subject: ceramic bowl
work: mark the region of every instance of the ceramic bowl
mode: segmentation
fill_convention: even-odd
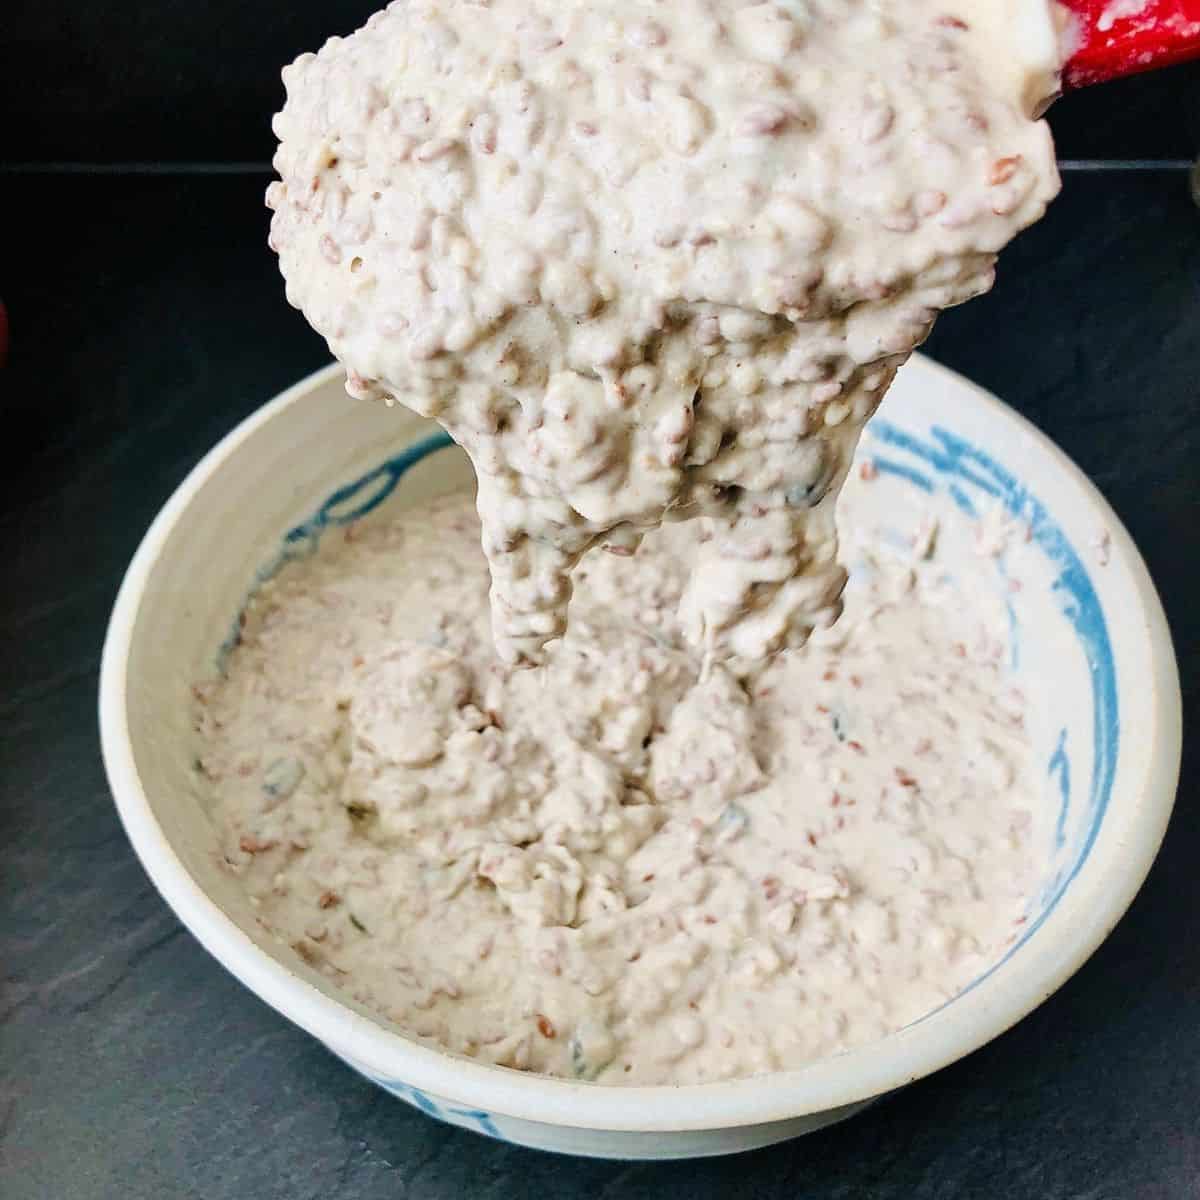
[[[322,370],[279,396],[229,434],[192,472],[151,526],[123,580],[102,656],[100,711],[104,757],[113,794],[130,840],[157,888],[197,939],[246,986],[376,1084],[432,1116],[502,1140],[576,1154],[635,1159],[710,1155],[749,1149],[818,1129],[969,1053],[1010,1026],[1056,990],[1096,948],[1128,906],[1150,866],[1167,824],[1178,777],[1182,721],[1177,670],[1161,605],[1137,550],[1099,493],[1057,448],[1005,404],[919,356],[902,371],[858,451],[871,484],[854,471],[852,511],[899,545],[924,513],[936,512],[947,570],[973,572],[1005,602],[1013,628],[1014,674],[1032,698],[1036,751],[1043,763],[1049,867],[1042,887],[1000,961],[945,1006],[882,1040],[801,1069],[710,1085],[623,1088],[547,1078],[479,1063],[426,1046],[355,1003],[263,930],[232,879],[216,869],[216,839],[195,788],[189,687],[210,674],[254,585],[294,557],[311,552],[323,534],[383,504],[407,505],[472,482],[466,459],[435,428],[404,410],[371,406],[345,397],[340,368]]]

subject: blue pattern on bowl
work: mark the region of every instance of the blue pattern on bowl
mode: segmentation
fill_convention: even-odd
[[[496,1126],[492,1115],[482,1109],[462,1108],[440,1103],[421,1090],[403,1082],[389,1080],[375,1076],[356,1068],[367,1078],[390,1093],[408,1102],[429,1116],[448,1123],[462,1125],[497,1140],[507,1141]]]

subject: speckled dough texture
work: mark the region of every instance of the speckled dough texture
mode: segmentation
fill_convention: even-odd
[[[674,524],[649,534],[633,560],[600,554],[579,565],[572,624],[538,671],[515,670],[495,660],[488,634],[488,569],[467,495],[330,533],[315,556],[289,565],[255,597],[223,675],[196,685],[197,795],[219,831],[221,865],[245,887],[263,925],[309,964],[412,1035],[486,1062],[611,1084],[693,1083],[794,1067],[883,1036],[945,1002],[998,958],[1023,918],[1042,873],[1023,697],[1009,679],[1004,603],[971,586],[970,564],[952,580],[938,558],[936,525],[914,527],[910,546],[883,551],[873,529],[846,514],[851,578],[843,619],[745,681],[690,646],[678,609],[698,546],[696,525]]]
[[[289,295],[348,368],[351,394],[399,401],[444,423],[476,467],[496,647],[507,662],[536,664],[566,627],[572,567],[595,544],[625,555],[660,521],[703,515],[707,530],[679,603],[687,641],[736,668],[795,645],[838,615],[842,584],[832,507],[859,432],[899,366],[927,334],[938,311],[988,289],[997,251],[1042,212],[1059,187],[1049,133],[1033,115],[1039,74],[1026,70],[1011,6],[958,0],[798,0],[785,4],[708,0],[489,0],[406,0],[286,69],[271,232]]]

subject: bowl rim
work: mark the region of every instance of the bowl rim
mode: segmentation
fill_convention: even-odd
[[[1074,483],[1110,533],[1110,561],[1121,561],[1138,595],[1141,634],[1147,645],[1148,715],[1138,722],[1139,739],[1153,731],[1154,753],[1148,754],[1139,795],[1122,807],[1129,813],[1119,864],[1105,872],[1081,870],[1071,886],[1087,917],[1072,924],[1060,905],[1032,939],[1054,937],[1055,955],[1040,955],[1040,970],[1021,971],[1021,954],[942,1009],[886,1038],[800,1068],[721,1082],[682,1085],[616,1086],[567,1080],[478,1063],[420,1043],[322,991],[261,949],[197,884],[173,850],[152,809],[135,762],[127,715],[128,658],[146,583],[173,529],[208,479],[249,437],[292,405],[344,373],[336,362],[305,377],[245,418],[197,463],[159,512],[139,545],[119,589],[103,646],[98,699],[102,757],[120,819],[151,881],[189,931],[224,967],[273,1008],[371,1075],[501,1116],[563,1127],[620,1132],[682,1132],[784,1121],[862,1103],[919,1079],[974,1051],[1005,1031],[1055,992],[1098,947],[1128,908],[1154,861],[1174,804],[1182,746],[1182,707],[1178,668],[1164,611],[1145,564],[1126,530],[1091,480],[1044,433],[985,389],[921,355],[915,355],[905,370],[930,372],[972,392],[974,401],[1014,424]]]

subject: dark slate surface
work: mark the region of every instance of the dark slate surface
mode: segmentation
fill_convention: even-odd
[[[1160,858],[1129,915],[1079,975],[1017,1028],[967,1059],[844,1125],[783,1146],[724,1161],[640,1166],[576,1162],[502,1145],[436,1124],[366,1084],[238,985],[185,934],[150,886],[118,826],[99,763],[94,710],[101,633],[122,571],[150,519],[192,464],[232,423],[324,359],[323,348],[286,304],[264,237],[260,178],[9,178],[1,180],[7,215],[0,227],[0,291],[10,306],[15,346],[0,379],[10,434],[4,439],[0,531],[3,546],[0,779],[0,1194],[7,1200],[212,1198],[233,1200],[584,1196],[778,1197],[1116,1200],[1200,1197],[1200,906],[1197,748],[1187,746],[1179,805]],[[1134,533],[1160,586],[1178,643],[1189,722],[1196,714],[1200,656],[1200,514],[1196,388],[1200,367],[1200,221],[1181,172],[1072,174],[1052,214],[1011,249],[994,294],[947,315],[929,349],[1027,412],[1088,470]]]
[[[346,35],[358,27],[383,0],[296,0],[289,4],[246,3],[242,0],[124,0],[106,5],[83,0],[6,0],[0,37],[0,111],[6,115],[0,161],[269,160],[274,149],[268,122],[283,98],[279,69],[302,51],[315,51],[332,34]],[[1109,84],[1062,100],[1051,117],[1063,158],[1183,158],[1195,155],[1200,139],[1200,66],[1190,65]]]

